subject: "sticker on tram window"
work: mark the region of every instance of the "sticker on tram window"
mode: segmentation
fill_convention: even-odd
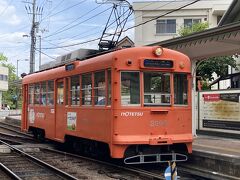
[[[67,112],[67,129],[70,130],[76,130],[76,125],[77,117],[77,113],[75,112]]]
[[[160,68],[173,68],[173,61],[171,60],[163,60],[157,59],[159,60],[151,59],[145,59],[143,63],[144,65],[144,67]]]
[[[35,119],[35,114],[34,109],[30,109],[29,111],[29,115],[28,118],[30,123],[34,123]]]

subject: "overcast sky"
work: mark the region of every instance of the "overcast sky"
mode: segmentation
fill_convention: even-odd
[[[42,39],[42,48],[54,47],[72,44],[86,41],[95,38],[99,38],[104,28],[111,9],[111,4],[98,4],[93,0],[36,0],[38,9],[38,14],[36,19],[40,22],[39,31],[38,35],[41,35]],[[23,37],[23,35],[30,35],[32,14],[31,4],[32,0],[0,0],[0,52],[7,56],[10,62],[16,66],[17,59],[29,59],[30,43],[30,37]],[[79,48],[97,48],[98,40],[87,44],[65,48],[46,50],[48,49],[42,49],[42,52],[48,55],[48,56],[42,54],[42,64],[54,60],[49,57],[55,58],[58,56]],[[23,72],[29,72],[29,62],[22,61],[19,65],[19,75]],[[134,36],[134,29],[131,29],[123,34],[122,38],[127,35],[133,40]],[[126,27],[132,27],[134,24],[133,15],[129,19]],[[36,70],[38,70],[38,52],[36,52]],[[39,41],[37,41],[36,47],[39,48]],[[133,0],[128,0],[131,4]],[[149,0],[145,0],[151,3],[153,2]]]

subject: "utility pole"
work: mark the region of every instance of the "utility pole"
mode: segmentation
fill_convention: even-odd
[[[32,22],[31,35],[30,33],[31,38],[31,42],[30,57],[30,73],[33,73],[35,70],[35,54],[36,38],[36,25],[35,18],[36,0],[33,0],[32,5]]]
[[[39,36],[39,69],[41,65],[41,36]]]
[[[23,1],[25,4],[26,2],[25,8],[28,14],[32,15],[32,23],[30,35],[31,39],[30,59],[30,73],[36,72],[35,71],[35,59],[36,41],[36,34],[39,30],[39,28],[41,21],[43,10],[43,6],[37,6],[36,4],[36,0],[31,0],[31,2],[27,1]],[[39,62],[41,66],[41,36],[37,36],[39,37],[40,44],[39,45]],[[47,3],[51,3],[49,2],[51,1],[47,0]],[[26,36],[28,35],[24,35],[24,37]],[[45,31],[45,30],[46,29],[42,30]]]

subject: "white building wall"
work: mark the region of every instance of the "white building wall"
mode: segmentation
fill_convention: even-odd
[[[8,89],[8,68],[0,66],[0,91],[7,91]],[[7,75],[7,80],[6,78]]]
[[[163,17],[157,19],[176,19],[176,33],[170,34],[156,34],[156,19],[143,25],[139,26],[135,28],[135,45],[138,46],[145,45],[165,40],[173,38],[178,37],[178,32],[181,27],[184,26],[184,19],[201,19],[201,22],[208,22],[210,28],[217,26],[217,20],[218,16],[222,16],[229,6],[232,0],[203,0],[183,9],[169,14]],[[170,11],[178,8],[189,3],[191,1],[163,1],[151,2],[148,1],[144,2],[133,2],[133,6],[135,13],[135,26],[141,23],[155,18],[161,16]]]
[[[8,68],[0,66],[0,111],[2,108],[2,93],[3,91],[7,91],[8,89]]]

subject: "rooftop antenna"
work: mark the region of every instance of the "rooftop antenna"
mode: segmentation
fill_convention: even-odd
[[[103,31],[100,39],[98,44],[99,48],[100,51],[114,49],[116,46],[122,33],[128,19],[133,12],[133,9],[129,2],[126,0],[94,0],[99,4],[112,4],[113,6],[110,14],[105,27]]]

